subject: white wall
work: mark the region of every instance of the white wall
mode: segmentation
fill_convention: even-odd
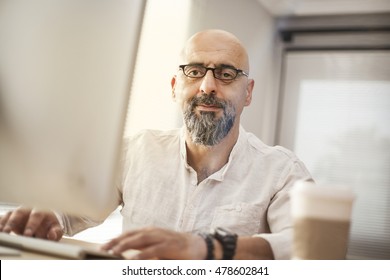
[[[127,123],[125,134],[129,135],[146,128],[153,129],[161,129],[163,130],[181,126],[181,121],[180,114],[176,104],[171,100],[171,89],[170,82],[172,77],[177,69],[177,57],[187,37],[186,31],[189,14],[190,0],[147,0],[146,8],[138,51],[135,73],[131,92]]]

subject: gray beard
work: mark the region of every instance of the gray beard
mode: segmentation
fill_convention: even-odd
[[[233,126],[235,119],[235,110],[231,102],[227,102],[212,95],[203,95],[201,96],[190,99],[184,113],[184,122],[192,140],[196,144],[207,146],[212,146],[216,145],[222,141],[230,131]],[[223,117],[217,118],[215,112],[201,112],[199,117],[195,112],[195,109],[198,104],[216,105],[223,109]]]

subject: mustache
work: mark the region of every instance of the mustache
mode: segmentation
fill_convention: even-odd
[[[216,97],[213,95],[204,94],[200,96],[194,96],[190,101],[190,105],[193,109],[195,106],[202,105],[213,106],[217,107],[222,108],[224,109],[227,105],[227,102],[221,99]]]

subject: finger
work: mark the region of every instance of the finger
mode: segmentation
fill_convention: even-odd
[[[165,241],[169,238],[172,233],[173,232],[165,230],[158,228],[148,227],[123,234],[118,238],[111,243],[111,249],[116,253],[120,253],[129,249],[136,249],[140,250],[152,245],[156,243],[161,243]]]
[[[158,259],[162,260],[164,259],[168,260],[169,259],[191,259],[191,256],[186,254],[185,251],[180,250],[177,246],[168,241],[164,241],[162,242],[158,242],[145,247],[140,249],[138,253],[131,256],[131,259],[147,260]]]
[[[4,228],[11,215],[12,212],[10,211],[8,212],[3,216],[0,217],[0,232],[3,231]]]
[[[133,255],[131,259],[136,260],[142,260],[161,259],[169,259],[169,256],[167,256],[167,251],[163,249],[165,246],[161,244],[156,244],[158,245],[153,245],[149,247],[144,248],[144,249],[139,251],[138,253]]]
[[[198,251],[197,247],[204,242],[202,238],[196,235],[192,235],[180,233],[172,233],[165,236],[165,238],[155,238],[153,243],[141,249],[141,250],[137,255],[133,255],[132,259],[202,259],[204,254],[200,254],[201,258],[199,258],[199,255],[193,251]]]
[[[119,237],[117,237],[102,245],[101,248],[103,250],[108,251],[110,250],[120,242],[120,240],[121,236]]]
[[[38,214],[42,215],[43,219],[38,227],[35,232],[34,236],[40,238],[45,239],[58,240],[61,238],[58,236],[60,231],[62,231],[58,221],[56,217],[51,214],[53,213],[47,213],[43,212]]]
[[[63,235],[63,231],[60,225],[53,225],[48,232],[46,237],[50,240],[57,241],[61,239]]]
[[[47,234],[46,237],[48,239],[57,241],[61,239],[64,233],[60,223],[57,217],[54,213],[50,213],[49,217],[48,215],[47,224],[49,225],[49,229]]]
[[[3,231],[7,233],[13,232],[17,234],[23,234],[25,227],[31,211],[31,209],[23,208],[19,208],[11,212],[11,214],[9,218],[6,222],[4,226]]]
[[[28,236],[34,236],[39,235],[40,238],[45,230],[45,229],[42,224],[44,219],[45,219],[45,215],[48,213],[38,211],[36,210],[32,210],[24,230],[23,235]],[[46,230],[46,234],[43,235],[47,235],[47,228]]]
[[[119,244],[121,244],[125,241],[122,240],[126,240],[127,237],[118,237],[101,246],[101,249],[107,251],[109,251],[114,254],[119,255],[122,253],[122,245]],[[114,249],[115,247],[115,251]]]
[[[101,246],[101,249],[104,250],[109,251],[107,250],[112,250],[112,248],[116,246],[124,240],[131,237],[140,232],[140,230],[133,230],[135,231],[130,231],[123,233],[117,237],[115,238],[114,238],[105,244]]]
[[[144,234],[141,233],[133,235],[127,236],[116,242],[110,249],[111,252],[116,255],[120,255],[124,252],[130,249],[135,249],[140,250],[152,244],[152,242],[149,237]]]

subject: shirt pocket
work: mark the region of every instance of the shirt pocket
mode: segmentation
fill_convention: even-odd
[[[261,218],[264,211],[264,207],[257,205],[250,204],[246,203],[236,203],[234,204],[224,205],[215,208],[213,220],[212,221],[210,231],[218,227],[222,227],[227,229],[239,235],[251,235],[259,233],[260,226],[261,222]]]

